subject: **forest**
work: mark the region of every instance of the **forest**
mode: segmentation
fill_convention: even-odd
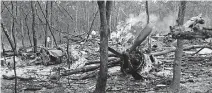
[[[1,93],[8,93],[92,93],[170,93],[212,93],[212,16],[212,1],[171,1],[167,0],[161,1],[115,1],[60,1],[1,1],[1,85]]]

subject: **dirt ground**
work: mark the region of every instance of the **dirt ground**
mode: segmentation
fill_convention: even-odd
[[[54,67],[61,66],[65,66],[65,63],[63,63],[58,65],[46,66],[39,65],[35,66],[18,66],[17,71],[18,75],[25,76],[23,75],[31,76],[35,76],[36,79],[28,81],[24,81],[18,80],[18,84],[17,88],[19,93],[88,93],[92,92],[95,88],[96,80],[97,77],[90,78],[85,80],[72,80],[67,77],[72,78],[77,77],[81,74],[62,77],[57,81],[53,81],[49,80],[50,70]],[[164,75],[156,75],[156,72],[148,74],[149,79],[144,81],[140,80],[135,80],[129,75],[125,76],[119,71],[120,67],[115,67],[110,71],[107,81],[107,93],[167,93],[167,87],[170,83],[172,75],[171,75],[164,72],[172,72],[172,61],[160,59],[163,63],[159,68]],[[186,57],[184,56],[182,64],[182,68],[181,89],[181,93],[212,93],[212,62],[211,57],[207,58],[203,57]],[[1,93],[13,93],[14,89],[14,80],[6,80],[1,77]],[[13,73],[13,70],[8,69],[8,67],[1,66],[2,75],[8,75]],[[26,90],[26,87],[35,87],[42,88],[39,90]],[[169,59],[172,60],[174,59]]]

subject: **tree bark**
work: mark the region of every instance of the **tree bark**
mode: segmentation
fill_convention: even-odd
[[[108,68],[108,40],[109,30],[108,32],[109,26],[106,24],[110,24],[106,22],[109,22],[109,19],[106,19],[111,17],[107,17],[111,15],[109,14],[111,10],[112,2],[113,1],[106,1],[108,2],[102,1],[97,1],[99,8],[101,24],[100,27],[100,56],[101,54],[100,59],[101,63],[100,64],[100,70],[98,74],[99,75],[97,80],[96,87],[94,93],[105,93],[106,91],[107,76]]]
[[[171,86],[172,93],[179,93],[180,91],[180,85],[181,69],[181,61],[183,53],[183,40],[177,39],[177,48],[175,52],[175,57],[173,65],[173,80]],[[184,21],[184,18],[186,6],[186,1],[181,1],[180,3],[178,17],[178,25],[183,25]]]
[[[35,14],[34,5],[34,1],[31,2],[32,16],[32,26],[33,38],[33,42],[34,46],[33,44],[34,48],[34,53],[38,52],[37,51],[37,38],[35,28]]]

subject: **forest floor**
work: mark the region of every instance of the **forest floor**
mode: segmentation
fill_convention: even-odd
[[[49,79],[51,74],[52,74],[51,70],[55,67],[62,67],[67,66],[65,62],[57,65],[44,66],[42,65],[34,65],[28,66],[27,64],[33,60],[22,61],[16,56],[17,64],[17,75],[20,76],[27,77],[31,76],[36,77],[36,79],[23,81],[24,80],[18,80],[18,84],[17,87],[18,93],[90,93],[94,91],[97,77],[95,77],[83,80],[73,80],[85,73],[81,73],[69,76],[62,76],[59,80],[53,81]],[[140,80],[134,80],[131,75],[124,76],[120,71],[120,67],[118,66],[109,69],[109,75],[107,81],[107,87],[106,89],[107,93],[167,93],[167,86],[170,84],[172,76],[172,69],[173,57],[168,59],[164,57],[162,58],[158,58],[163,64],[159,68],[162,73],[157,72],[153,72],[148,74],[149,80],[145,79],[144,81]],[[179,93],[212,93],[212,57],[192,56],[184,55],[182,63],[181,92]],[[14,71],[6,66],[1,66],[1,93],[14,93],[14,80],[9,80],[3,79],[2,75],[13,75]],[[36,87],[41,88],[38,90],[26,90],[26,87]],[[8,61],[12,61],[12,56],[6,60]],[[161,75],[155,75],[159,73]]]

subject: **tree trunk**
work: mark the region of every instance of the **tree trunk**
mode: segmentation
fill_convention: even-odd
[[[51,0],[50,2],[50,14],[49,19],[50,27],[52,27],[52,15],[53,17],[52,12],[53,2]],[[51,42],[51,48],[53,48],[54,44],[52,39]],[[54,30],[49,29],[51,30],[53,34],[56,34],[52,31]],[[53,39],[53,36],[52,37]]]
[[[147,17],[147,24],[149,24],[149,16],[148,5],[148,1],[146,1],[146,7],[145,5]],[[148,48],[150,54],[151,52],[151,36],[148,36]]]
[[[145,5],[147,17],[147,24],[149,24],[149,16],[148,5],[148,1],[146,1],[146,7]]]
[[[78,29],[77,25],[78,27],[78,16],[77,18],[78,14],[78,4],[76,2],[76,9],[75,10],[76,14],[76,18],[75,16],[76,20],[76,24],[75,31],[76,33]]]
[[[112,8],[111,5],[112,7],[112,2],[107,2],[106,5],[106,17],[108,28],[108,35],[110,38],[111,25],[111,12]]]
[[[35,28],[35,16],[34,5],[34,1],[31,2],[32,16],[32,25],[33,39],[34,49],[34,53],[38,52],[37,51],[37,40]]]
[[[45,9],[46,13],[46,22],[45,35],[45,40],[44,38],[45,42],[44,40],[45,44],[45,47],[47,47],[47,42],[48,30],[48,24],[47,26],[48,19],[48,1],[46,1],[46,11]]]
[[[173,80],[171,85],[172,93],[179,93],[180,91],[180,85],[181,69],[181,61],[183,53],[183,40],[178,39],[177,42],[177,48],[175,52],[175,57],[173,65]],[[186,1],[181,1],[180,3],[178,17],[178,23],[179,21],[178,25],[183,25],[184,18],[186,6]]]
[[[15,31],[14,32],[15,26],[15,19],[12,17],[12,23],[11,28],[12,38],[14,46],[14,50],[16,51],[16,44]],[[12,15],[14,14],[14,6],[12,0],[11,2],[12,8],[11,6]]]
[[[106,22],[110,20],[106,18],[111,18],[107,16],[110,16],[111,7],[112,5],[112,1],[107,1],[107,3],[104,1],[97,1],[99,8],[101,24],[100,27],[100,56],[101,54],[100,59],[100,70],[98,74],[99,74],[96,85],[96,89],[95,89],[94,93],[105,93],[106,91],[107,75],[108,65],[107,67],[108,63],[108,37],[109,33],[108,29],[109,29],[107,24],[110,24]]]
[[[9,36],[8,31],[5,27],[3,23],[1,23],[2,30],[7,38],[12,49],[13,50],[15,50],[15,46],[11,38],[13,38]]]
[[[30,44],[31,47],[32,45],[32,44],[30,36],[30,32],[27,22],[27,15],[26,15],[25,19],[24,22],[25,20],[25,24],[27,31],[28,37]]]
[[[13,53],[14,53],[13,58],[13,62],[14,62],[13,66],[15,77],[17,76],[16,69],[16,64],[15,57],[17,53],[16,52],[16,47],[17,47],[15,35],[15,30],[14,32],[15,26],[14,27],[15,23],[14,25],[15,20],[16,19],[12,18],[12,31],[13,35],[12,33],[13,37],[14,44]],[[15,88],[14,91],[15,89],[15,93],[17,93],[17,78],[15,78]],[[13,12],[13,6],[14,6],[11,0],[12,8],[12,16],[14,13],[13,14],[14,10]],[[16,17],[17,15],[17,5],[16,6]],[[15,3],[17,4],[17,2]]]
[[[89,14],[89,10],[88,8],[87,10],[85,6],[86,16],[87,24],[87,31],[89,31],[90,24],[89,17],[90,17]],[[86,2],[85,5],[86,7],[86,5],[90,4]]]
[[[23,24],[24,24],[23,20],[21,20],[21,28],[22,40],[22,46],[25,47],[24,38],[25,40],[24,36],[25,37]]]
[[[69,35],[69,24],[67,24],[67,34],[68,32],[67,39],[67,63],[69,70],[70,68],[71,63],[70,60],[70,54],[68,54],[72,52],[69,52],[69,37],[68,39]]]
[[[16,64],[15,57],[17,53],[16,49],[16,45],[14,44],[15,42],[13,44],[11,37],[10,39],[7,29],[6,31],[6,27],[5,29],[3,23],[1,23],[1,28],[2,26],[3,31],[5,34],[9,42],[14,53],[13,58],[14,63],[13,66],[15,77],[17,76],[16,69]],[[17,78],[15,78],[15,90],[14,88],[15,92],[16,93],[17,93]],[[11,1],[12,6],[12,10],[13,10],[13,5]],[[13,36],[14,40],[15,40],[14,34]],[[12,27],[14,27],[13,25]],[[13,13],[14,12],[12,12],[12,13]]]

